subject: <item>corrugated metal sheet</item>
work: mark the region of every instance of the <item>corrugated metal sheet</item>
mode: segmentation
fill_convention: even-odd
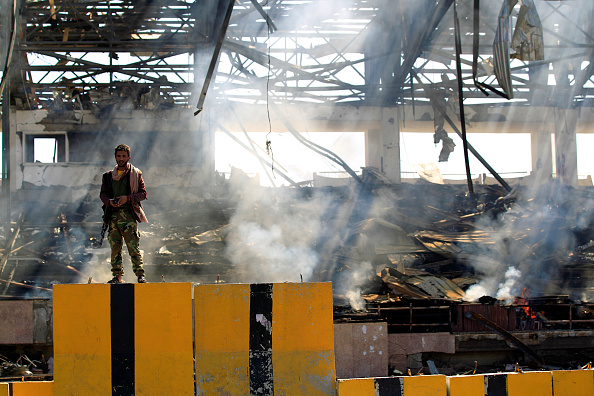
[[[485,304],[465,304],[458,306],[458,314],[456,323],[452,326],[452,330],[456,332],[491,332],[493,331],[476,320],[465,318],[465,313],[471,311],[481,315],[508,331],[516,330],[516,310],[513,308],[497,305]]]

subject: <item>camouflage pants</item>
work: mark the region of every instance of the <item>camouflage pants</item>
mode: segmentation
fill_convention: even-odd
[[[109,225],[108,239],[111,249],[111,263],[113,276],[124,275],[122,252],[122,240],[124,240],[131,258],[133,272],[138,276],[144,275],[143,263],[139,245],[139,234],[137,230],[137,223],[130,210],[116,210],[111,215]]]

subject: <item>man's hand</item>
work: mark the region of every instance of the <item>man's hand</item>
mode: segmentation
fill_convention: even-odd
[[[129,200],[127,195],[123,196],[121,196],[110,199],[110,205],[113,207],[120,207],[128,202]]]
[[[126,195],[118,197],[118,199],[117,206],[121,206],[127,203],[128,201],[128,196]]]

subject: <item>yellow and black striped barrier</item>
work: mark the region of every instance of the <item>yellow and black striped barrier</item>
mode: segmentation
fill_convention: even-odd
[[[429,375],[402,377],[344,379],[338,380],[338,396],[381,396],[385,395],[408,396],[521,396],[529,395],[548,396],[594,396],[594,370],[568,370],[566,371],[546,371],[453,376]]]
[[[345,379],[338,380],[338,395],[341,396],[436,396],[447,396],[447,392],[446,377],[442,375],[432,375],[428,376],[390,377],[371,378]]]
[[[594,396],[594,370],[552,371],[459,376],[430,375],[336,380],[334,350],[332,287],[329,283],[221,284],[193,286],[189,283],[156,283],[151,284],[125,284],[55,285],[53,298],[54,326],[54,382],[30,382],[0,383],[0,396],[131,395],[256,395],[421,396],[522,396],[529,394],[544,396]]]
[[[450,396],[468,396],[475,395],[496,396],[500,395],[507,396],[523,396],[529,394],[547,396],[579,396],[594,395],[594,372],[590,370],[568,370],[566,371],[552,371],[507,373],[488,375],[454,376],[447,378]]]
[[[153,284],[127,284],[55,285],[54,290],[54,394],[62,395],[193,395],[196,388],[199,395],[245,395],[249,394],[332,395],[336,394],[331,283],[201,285],[194,287],[195,321],[192,321],[192,289],[190,283],[157,283]],[[194,378],[194,351],[195,357],[196,382]]]
[[[276,283],[270,284],[198,285],[194,288],[196,343],[196,377],[198,395],[336,395],[334,355],[332,289],[331,283]]]
[[[194,387],[191,283],[156,283],[152,284],[121,284],[55,285],[53,293],[54,333],[54,395],[194,395]]]
[[[447,379],[450,396],[465,396],[476,395],[495,396],[499,395],[508,396],[522,396],[528,394],[547,396],[553,396],[553,391],[552,372],[548,371],[541,372],[507,373],[488,375],[476,375],[456,376],[448,377]]]

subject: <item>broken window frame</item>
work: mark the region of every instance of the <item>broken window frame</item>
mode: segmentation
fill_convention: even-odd
[[[67,134],[64,130],[63,132],[45,132],[41,133],[35,132],[24,132],[22,141],[23,151],[23,156],[22,160],[24,165],[55,165],[64,164],[69,162],[69,147]],[[57,145],[57,162],[35,162],[35,152],[34,143],[35,139],[41,139],[45,138],[56,139]]]

